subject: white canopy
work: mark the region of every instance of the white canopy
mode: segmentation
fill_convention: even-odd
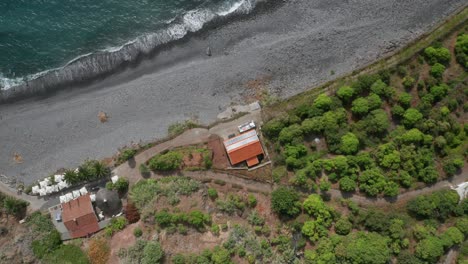
[[[67,202],[73,200],[73,194],[72,193],[68,193],[64,196],[66,196]]]
[[[46,186],[46,188],[45,189],[47,194],[51,194],[53,191],[53,187],[51,186]]]
[[[39,188],[39,195],[41,196],[45,196],[47,194],[45,189],[41,188],[40,190]]]
[[[54,175],[54,181],[57,183],[61,182],[63,179],[64,175],[60,174],[56,174],[58,175]]]
[[[87,189],[84,187],[83,187],[79,190],[82,196],[83,195],[84,195],[88,193]]]
[[[40,181],[39,184],[41,188],[45,188],[47,185],[48,184],[47,181],[43,180],[44,181]]]
[[[96,195],[95,194],[91,194],[90,197],[91,201],[94,202],[96,201]]]
[[[75,199],[79,197],[80,195],[81,197],[81,195],[79,190],[74,190],[73,193],[73,198]]]
[[[66,195],[61,196],[59,197],[60,201],[60,203],[64,203],[68,202]]]
[[[114,183],[114,184],[118,181],[119,177],[120,176],[116,175],[112,177],[111,178],[112,183]]]
[[[59,191],[59,187],[58,184],[56,185],[52,185],[53,191],[54,192],[58,192]]]
[[[38,194],[40,189],[40,187],[36,185],[32,187],[32,193],[34,194]]]
[[[59,189],[61,190],[68,187],[69,186],[67,182],[64,180],[58,183],[58,185]]]

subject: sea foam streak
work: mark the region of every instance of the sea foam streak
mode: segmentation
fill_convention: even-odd
[[[204,25],[216,18],[226,17],[231,14],[244,13],[249,13],[255,6],[257,0],[240,0],[229,5],[210,9],[207,8],[192,10],[167,22],[167,27],[150,34],[143,35],[120,46],[116,47],[112,47],[92,53],[82,55],[72,60],[63,66],[20,78],[5,78],[0,74],[0,88],[2,92],[1,96],[5,99],[18,93],[27,93],[42,92],[51,87],[70,84],[76,81],[80,81],[92,79],[110,73],[125,64],[134,60],[141,54],[148,54],[159,46],[182,38],[190,32],[196,32],[203,28]]]

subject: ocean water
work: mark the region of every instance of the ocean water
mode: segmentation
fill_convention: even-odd
[[[255,5],[255,0],[86,0],[0,0],[0,89],[5,90],[26,83],[45,86],[81,79],[91,78],[110,71],[119,66],[138,57],[142,53],[148,53],[160,45],[183,37],[189,32],[197,32],[208,22],[220,17],[224,17],[237,12],[250,12]]]

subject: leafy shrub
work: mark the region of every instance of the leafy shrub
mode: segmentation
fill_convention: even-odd
[[[291,217],[295,216],[300,213],[300,207],[299,196],[297,192],[292,189],[285,187],[280,187],[272,192],[271,197],[271,205],[273,212],[282,215]]]
[[[359,147],[359,139],[353,133],[349,132],[348,133],[341,137],[341,142],[340,149],[342,153],[347,154],[353,154],[357,152]]]
[[[255,210],[254,210],[248,217],[247,219],[250,224],[254,226],[263,226],[265,223],[265,219],[261,217],[259,213]]]
[[[121,164],[131,159],[136,155],[137,151],[136,149],[133,149],[129,148],[131,149],[126,149],[122,151],[118,157],[117,162],[119,164]]]
[[[90,263],[85,253],[81,249],[81,248],[75,245],[68,244],[66,245],[61,245],[60,247],[44,257],[43,263],[54,264],[71,263],[82,264],[86,264]],[[91,259],[91,263],[106,263],[104,262],[98,262]]]
[[[340,190],[347,192],[351,192],[356,190],[357,185],[355,181],[356,180],[350,179],[352,178],[346,176],[346,177],[341,178],[339,182],[339,186]]]
[[[354,114],[359,115],[363,115],[368,113],[369,109],[370,109],[368,100],[365,98],[359,97],[352,102],[352,106],[351,110],[353,113]]]
[[[272,119],[264,124],[262,127],[262,131],[266,137],[270,138],[271,139],[278,137],[282,129],[285,128],[286,124],[282,120],[276,119]]]
[[[429,261],[431,263],[436,263],[439,258],[443,255],[444,251],[443,245],[442,241],[438,238],[434,236],[432,236],[427,238],[420,241],[416,247],[415,251],[415,255],[419,258],[423,260]]]
[[[342,235],[348,235],[352,228],[352,225],[347,218],[340,218],[335,224],[335,230],[337,234]]]
[[[421,120],[422,120],[423,116],[417,109],[413,108],[410,108],[406,110],[403,116],[404,120],[403,119],[403,123],[409,127],[411,127]]]
[[[320,109],[326,110],[330,109],[330,107],[332,103],[332,99],[328,96],[325,94],[320,94],[314,101],[314,106]]]
[[[410,76],[407,76],[403,78],[402,82],[403,86],[407,89],[409,89],[413,87],[415,83],[415,79],[414,78]]]
[[[137,237],[137,238],[142,236],[143,232],[141,228],[140,227],[136,227],[133,231],[134,236]]]
[[[237,211],[235,210],[243,211],[245,208],[245,202],[241,197],[237,195],[230,194],[224,199],[226,200],[217,199],[216,201],[216,205],[219,210],[228,214],[232,214]]]
[[[143,163],[141,165],[140,163],[139,170],[142,175],[148,175],[150,173],[150,169]]]
[[[468,69],[468,35],[467,33],[463,33],[458,36],[456,40],[455,49],[455,53],[457,61],[466,69]]]
[[[17,199],[13,197],[4,195],[0,192],[0,203],[1,203],[3,199],[3,204],[0,204],[0,209],[3,207],[6,213],[14,216],[18,219],[20,219],[24,217],[26,213],[27,205],[28,207],[29,203],[25,201]]]
[[[430,73],[434,78],[441,78],[446,69],[447,68],[443,65],[439,63],[435,63],[431,68]]]
[[[459,199],[458,195],[455,191],[451,190],[442,190],[425,195],[421,195],[409,201],[407,205],[407,208],[409,212],[419,217],[424,218],[432,218],[437,219],[444,220],[454,213],[457,207]]]
[[[181,165],[182,161],[182,154],[179,153],[174,151],[169,151],[168,153],[162,154],[157,155],[151,159],[150,159],[149,163],[149,167],[151,170],[158,171],[169,171],[178,169]]]
[[[433,47],[429,47],[424,50],[424,53],[430,65],[438,63],[447,64],[450,62],[450,52],[447,48],[441,47],[437,48]]]
[[[339,98],[345,102],[349,102],[352,98],[354,96],[355,92],[353,88],[349,86],[344,86],[340,87],[336,93],[336,94]]]
[[[153,242],[148,242],[144,247],[143,251],[142,264],[150,264],[161,263],[163,259],[164,255],[164,251],[163,251],[161,246],[158,242],[152,241]]]
[[[281,130],[278,139],[281,144],[287,144],[293,142],[294,140],[301,141],[302,141],[303,132],[300,125],[295,124]]]
[[[411,100],[412,100],[412,96],[408,93],[404,92],[399,95],[398,101],[402,106],[406,107],[410,106]]]
[[[105,231],[106,235],[111,236],[115,233],[119,231],[124,229],[127,224],[127,221],[125,217],[115,217],[117,218],[112,218],[109,224],[105,229]]]
[[[216,189],[212,188],[209,188],[207,191],[208,196],[212,199],[214,200],[215,199],[218,197],[218,193]]]
[[[110,182],[109,181],[106,185],[106,189],[111,190],[115,190],[120,194],[124,194],[128,189],[129,183],[128,179],[121,177],[114,183]]]
[[[247,202],[248,206],[252,208],[256,206],[257,205],[257,201],[256,197],[252,194],[249,194],[247,198]]]

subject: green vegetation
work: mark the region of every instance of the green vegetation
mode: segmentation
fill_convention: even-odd
[[[162,263],[164,256],[164,252],[159,242],[153,241],[147,241],[139,239],[134,244],[128,248],[120,248],[118,255],[123,263],[140,263],[149,264]]]
[[[155,220],[158,225],[164,228],[170,227],[174,228],[178,224],[182,224],[190,226],[195,228],[199,230],[203,229],[205,226],[211,223],[211,218],[209,215],[205,214],[198,210],[195,210],[188,213],[170,213],[167,209],[157,212],[155,215]]]
[[[83,182],[87,182],[106,177],[110,176],[110,168],[103,163],[99,161],[95,160],[88,160],[78,167],[78,172],[70,169],[65,171],[64,178],[69,184],[73,185],[78,184]]]
[[[187,177],[171,176],[172,177],[167,177],[157,180],[153,179],[141,180],[131,187],[129,194],[131,200],[139,210],[143,210],[147,206],[152,206],[153,200],[160,196],[164,196],[167,197],[171,204],[176,205],[179,201],[178,195],[189,195],[200,188],[200,183]]]
[[[468,34],[466,33],[462,33],[457,37],[455,47],[455,53],[457,61],[466,69],[468,69]]]
[[[293,217],[300,213],[301,207],[299,200],[299,194],[292,189],[284,187],[279,187],[278,189],[274,190],[272,194],[271,205],[273,211],[279,215]]]
[[[174,151],[170,151],[164,154],[159,154],[152,158],[149,162],[149,168],[154,171],[170,171],[174,170],[179,169],[182,164],[182,160],[183,156],[179,153]]]
[[[109,181],[106,185],[106,188],[109,190],[115,190],[120,194],[124,194],[128,189],[129,183],[128,179],[121,177],[114,183],[110,182]]]
[[[74,245],[70,245],[62,245],[57,249],[51,253],[45,256],[43,260],[44,263],[53,264],[86,264],[90,263],[87,256],[78,246]]]
[[[106,227],[104,232],[105,232],[106,235],[111,236],[117,232],[124,229],[127,224],[127,219],[124,217],[115,217],[117,218],[112,218],[110,222]]]
[[[0,193],[0,212],[4,211],[6,214],[15,216],[17,219],[21,219],[25,216],[27,207],[29,203],[25,201],[17,199],[13,197]]]
[[[118,163],[116,164],[121,164],[133,158],[137,154],[137,150],[132,148],[126,148],[128,149],[124,149],[117,158],[116,162]]]
[[[191,120],[187,120],[184,122],[180,122],[172,124],[168,127],[168,133],[170,137],[174,137],[181,134],[187,130],[193,128],[199,127],[199,125],[193,121]]]
[[[266,122],[262,130],[272,147],[270,152],[275,165],[272,175],[275,183],[291,174],[288,180],[289,184],[302,190],[315,190],[319,187],[325,191],[329,188],[327,182],[338,183],[341,190],[347,192],[359,191],[369,196],[381,196],[396,197],[403,188],[411,188],[418,182],[429,184],[458,173],[464,165],[468,142],[467,131],[464,125],[462,104],[468,100],[468,93],[463,82],[466,74],[456,71],[444,77],[446,69],[453,71],[450,64],[450,51],[440,44],[435,44],[423,51],[423,55],[430,67],[432,76],[423,73],[424,60],[418,62],[415,58],[394,69],[384,70],[376,74],[358,76],[357,80],[340,85],[335,94],[321,93],[289,110]],[[325,146],[318,151],[311,138],[324,138]]]

